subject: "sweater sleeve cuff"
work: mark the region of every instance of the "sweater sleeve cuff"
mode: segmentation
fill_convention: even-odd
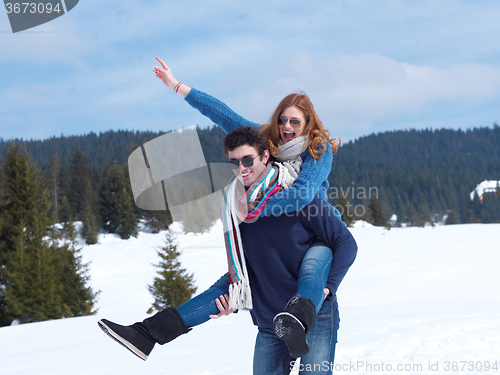
[[[200,91],[196,89],[193,87],[191,87],[191,89],[187,96],[183,99],[189,103],[197,102],[197,98],[199,95]]]

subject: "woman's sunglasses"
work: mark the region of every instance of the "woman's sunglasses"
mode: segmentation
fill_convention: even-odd
[[[254,159],[262,153],[260,153],[255,156],[256,157],[246,156],[241,159],[231,159],[228,161],[231,165],[231,168],[235,169],[239,168],[240,162],[244,165],[243,166],[248,168],[253,166],[254,164]]]
[[[279,122],[283,125],[285,125],[289,120],[292,127],[300,127],[301,123],[301,121],[295,118],[289,119],[285,117],[281,116],[279,118]]]

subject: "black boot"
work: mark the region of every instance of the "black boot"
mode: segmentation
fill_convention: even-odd
[[[179,313],[168,304],[164,309],[160,311],[151,317],[146,319],[142,322],[138,322],[128,326],[119,325],[105,319],[100,320],[98,324],[101,329],[112,338],[142,359],[146,361],[156,342],[162,345],[189,331]]]
[[[314,323],[316,316],[316,309],[314,304],[310,299],[297,295],[290,299],[283,312],[276,315],[273,322],[276,336],[285,342],[292,357],[297,358],[304,356],[310,351],[306,339],[306,335]]]

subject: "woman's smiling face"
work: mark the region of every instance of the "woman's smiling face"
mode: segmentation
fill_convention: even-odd
[[[284,109],[279,117],[285,119],[286,123],[279,121],[279,128],[281,140],[286,143],[292,140],[297,137],[301,136],[304,129],[306,125],[306,121],[302,110],[295,106],[291,106]],[[292,126],[290,120],[295,120],[300,120],[300,124],[296,127]]]

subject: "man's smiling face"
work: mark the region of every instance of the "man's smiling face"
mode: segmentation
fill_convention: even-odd
[[[261,155],[258,155],[258,152],[255,148],[248,145],[242,145],[227,153],[229,160],[240,160],[239,167],[235,171],[235,173],[245,186],[249,187],[255,182],[265,169],[266,167],[269,156],[269,151],[265,150]],[[245,167],[241,161],[244,157],[248,157],[253,158],[253,165],[249,167]]]

